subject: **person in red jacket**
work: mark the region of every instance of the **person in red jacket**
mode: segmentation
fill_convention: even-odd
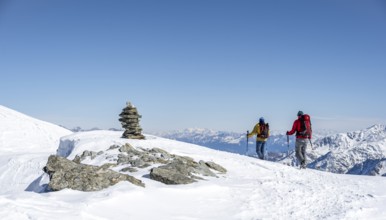
[[[294,121],[291,131],[287,131],[285,135],[293,135],[296,131],[296,138],[295,149],[296,157],[298,161],[299,164],[300,162],[300,168],[306,168],[306,151],[307,145],[311,138],[312,134],[311,126],[309,117],[308,115],[304,115],[302,111],[299,111],[297,115],[298,119]]]

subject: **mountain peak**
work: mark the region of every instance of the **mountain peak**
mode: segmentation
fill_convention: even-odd
[[[373,125],[367,128],[367,130],[378,131],[385,131],[386,129],[386,125],[380,124],[376,124],[374,125]]]

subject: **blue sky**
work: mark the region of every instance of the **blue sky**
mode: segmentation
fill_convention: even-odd
[[[264,116],[274,130],[289,130],[298,110],[302,110],[312,116],[314,129],[328,129],[347,131],[364,128],[376,123],[386,123],[386,27],[386,3],[381,0],[298,0],[292,1],[258,0],[252,1],[208,0],[142,1],[118,0],[107,1],[97,0],[0,0],[0,104],[34,117],[71,128],[77,126],[84,127],[119,128],[118,116],[128,99],[137,106],[142,118],[141,125],[146,132],[171,130],[195,127],[240,132],[252,129],[259,117]]]

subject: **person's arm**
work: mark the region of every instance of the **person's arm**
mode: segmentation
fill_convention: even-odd
[[[257,136],[258,132],[257,134],[258,130],[258,126],[257,123],[254,127],[252,132],[250,133],[249,133],[248,137],[251,137],[256,134]]]
[[[285,134],[289,135],[293,135],[298,129],[299,120],[295,120],[293,124],[292,130],[291,131],[287,131],[287,133]]]

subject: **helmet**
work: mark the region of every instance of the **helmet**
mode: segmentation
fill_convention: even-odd
[[[299,116],[303,115],[303,112],[302,111],[298,111],[297,116]]]
[[[264,123],[265,121],[263,117],[262,116],[259,120],[260,123]]]

